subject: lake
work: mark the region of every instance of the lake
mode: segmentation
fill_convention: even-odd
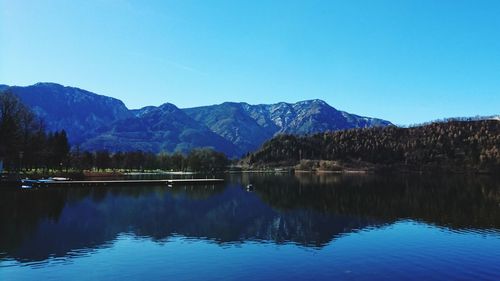
[[[0,280],[293,280],[500,280],[500,180],[494,177],[466,176],[393,175],[389,176],[359,175],[280,175],[237,174],[227,176],[226,184],[210,186],[145,186],[52,188],[23,190],[15,188],[0,188]],[[254,190],[246,190],[249,183],[253,184]]]

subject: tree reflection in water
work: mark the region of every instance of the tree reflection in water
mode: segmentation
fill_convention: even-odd
[[[89,250],[105,247],[114,241],[120,233],[128,233],[158,241],[164,241],[176,235],[224,244],[251,241],[262,243],[293,243],[307,247],[322,247],[340,236],[368,227],[379,227],[403,219],[409,219],[451,228],[464,229],[500,229],[500,187],[498,179],[487,177],[452,176],[446,177],[408,176],[338,175],[304,175],[288,176],[239,174],[229,176],[227,184],[215,186],[177,186],[173,188],[162,186],[95,188],[53,188],[30,190],[2,189],[0,199],[1,216],[0,247],[1,259],[13,258],[19,261],[41,261],[53,257],[62,257],[74,254],[83,249]],[[247,192],[245,186],[251,182],[255,192]]]

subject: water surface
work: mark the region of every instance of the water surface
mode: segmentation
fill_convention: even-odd
[[[51,188],[27,190],[0,188],[0,280],[167,280],[302,280],[500,280],[500,180],[491,177],[443,176],[400,176],[332,175],[318,176],[232,175],[224,185],[204,186],[138,186],[79,188]],[[250,192],[244,187],[251,182],[255,188]]]

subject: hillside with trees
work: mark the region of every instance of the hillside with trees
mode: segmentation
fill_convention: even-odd
[[[9,93],[0,95],[0,161],[3,161],[6,170],[12,171],[24,168],[56,168],[67,164],[69,157],[70,148],[65,130],[46,133],[43,122],[15,96]]]
[[[445,122],[439,122],[407,128],[402,128],[393,126],[346,130],[342,131],[323,133],[306,136],[280,135],[265,143],[260,150],[248,155],[242,162],[249,167],[263,167],[294,166],[298,169],[307,170],[342,170],[351,169],[374,170],[384,169],[413,170],[423,170],[463,172],[467,171],[478,172],[492,172],[500,170],[500,120],[486,120],[468,121],[452,120]]]

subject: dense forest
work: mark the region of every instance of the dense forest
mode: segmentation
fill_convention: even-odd
[[[392,126],[349,130],[316,134],[309,136],[280,135],[265,143],[260,150],[247,156],[243,161],[247,165],[254,167],[285,166],[295,166],[300,169],[337,170],[348,168],[365,168],[369,169],[390,168],[413,170],[445,170],[461,172],[466,171],[498,171],[500,167],[500,121],[493,120],[463,121],[454,120],[406,128]]]
[[[186,155],[178,153],[171,154],[165,153],[156,154],[140,151],[117,152],[111,153],[105,150],[101,151],[81,151],[77,146],[72,151],[65,131],[53,132],[46,132],[43,122],[13,94],[7,92],[0,95],[0,161],[7,172],[36,171],[46,172],[50,170],[80,171],[87,170],[151,170],[156,169],[182,171],[199,171],[210,172],[225,169],[228,164],[228,159],[224,154],[205,148],[195,149]]]
[[[46,168],[59,166],[67,160],[70,150],[70,148],[65,131],[47,133],[41,120],[36,117],[28,108],[21,103],[17,97],[8,93],[0,94],[0,159],[3,163],[6,170],[17,170],[21,168],[34,167]]]

